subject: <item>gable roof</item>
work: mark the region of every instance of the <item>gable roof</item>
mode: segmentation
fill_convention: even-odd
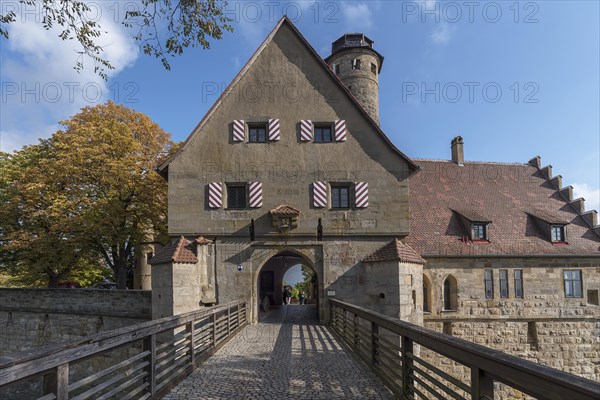
[[[369,114],[362,106],[354,96],[336,75],[290,20],[287,16],[283,16],[255,52],[222,93],[177,151],[170,156],[164,163],[157,167],[157,171],[166,179],[168,179],[168,166],[180,153],[184,151],[191,140],[200,131],[207,121],[228,95],[232,92],[234,88],[241,79],[248,71],[254,62],[266,47],[273,39],[282,26],[287,25],[313,57],[317,60],[321,66],[332,79],[339,89],[343,92],[371,126],[391,149],[407,163],[411,172],[415,172],[420,169],[411,159],[396,147]]]
[[[577,201],[572,199],[572,191],[559,187],[556,178],[548,176],[548,169],[531,164],[479,162],[465,162],[463,167],[451,161],[415,159],[423,170],[409,178],[410,233],[406,242],[422,256],[474,256],[497,255],[502,256],[537,255],[585,255],[598,257],[600,253],[600,236],[597,232],[595,212],[586,212],[574,206]],[[472,243],[467,240],[459,218],[452,209],[468,214],[468,218],[491,220],[489,227],[489,243]],[[551,244],[549,232],[544,232],[530,214],[539,218],[568,223],[567,236],[568,245],[558,246]],[[470,211],[464,211],[467,203]],[[477,211],[477,217],[472,214],[473,210]]]
[[[364,258],[362,262],[376,262],[397,261],[411,263],[424,264],[427,262],[421,257],[409,246],[404,244],[396,238],[379,249],[370,255]]]
[[[161,249],[149,260],[149,264],[153,265],[171,263],[190,263],[194,264],[198,262],[195,249],[195,241],[194,243],[187,241],[183,235],[175,241],[173,241]]]

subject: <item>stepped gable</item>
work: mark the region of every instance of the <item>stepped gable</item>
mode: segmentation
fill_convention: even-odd
[[[534,157],[527,163],[464,162],[463,167],[454,161],[413,159],[423,170],[409,178],[410,192],[410,234],[406,242],[422,256],[551,255],[577,255],[600,256],[600,231],[596,210],[585,211],[584,199],[573,199],[573,187],[562,187],[562,177],[553,175],[551,165],[541,167],[541,157]],[[489,242],[475,243],[465,239],[466,235],[465,228],[456,212],[467,214],[471,218],[489,221]],[[539,227],[538,219],[548,223],[567,224],[567,245],[556,246]]]

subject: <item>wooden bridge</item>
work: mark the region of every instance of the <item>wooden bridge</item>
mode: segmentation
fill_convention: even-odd
[[[240,301],[127,327],[88,338],[0,358],[0,398],[31,399],[188,399],[192,398],[235,399],[283,397],[293,398],[428,399],[483,399],[508,398],[528,395],[540,399],[599,399],[600,384],[459,339],[401,321],[337,300],[330,300],[331,324],[323,327],[311,319],[295,318],[291,308],[257,325],[248,325],[247,302]]]

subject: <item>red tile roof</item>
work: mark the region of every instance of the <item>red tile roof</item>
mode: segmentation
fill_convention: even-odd
[[[198,261],[196,254],[196,246],[195,242],[190,242],[182,236],[176,241],[173,241],[161,249],[149,260],[149,264],[153,265],[157,264],[174,263],[197,263]]]
[[[394,239],[364,259],[363,262],[375,262],[396,261],[412,263],[424,264],[425,260],[418,255],[410,246],[403,244],[399,239]]]
[[[275,208],[271,210],[270,211],[271,214],[280,215],[299,215],[301,211],[289,205],[280,205]]]
[[[414,160],[423,170],[409,178],[410,196],[410,235],[405,241],[422,256],[484,255],[583,255],[600,256],[600,236],[569,202],[560,188],[556,188],[544,170],[529,164],[466,162],[462,167],[451,161],[418,160]],[[484,217],[491,222],[488,229],[490,242],[472,243],[464,239],[466,233],[458,215],[452,209]],[[549,234],[540,230],[538,222],[527,213],[532,213],[539,218],[568,222],[567,246],[556,246],[551,243]],[[481,218],[471,214],[469,218]]]

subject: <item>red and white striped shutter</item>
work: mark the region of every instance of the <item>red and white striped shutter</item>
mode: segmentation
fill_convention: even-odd
[[[244,120],[234,120],[233,123],[233,141],[236,142],[241,142],[245,141],[245,124]]]
[[[210,182],[208,188],[209,186],[208,200],[210,208],[218,208],[222,207],[223,201],[223,182]]]
[[[327,203],[327,186],[326,182],[318,181],[313,183],[313,206],[317,208],[322,208],[326,207]]]
[[[251,208],[258,208],[262,207],[263,203],[262,184],[261,182],[251,182],[249,185],[249,204]]]
[[[268,139],[271,141],[279,141],[280,139],[280,120],[278,119],[269,119],[268,134]]]
[[[312,141],[313,139],[313,125],[311,120],[301,120],[301,128],[300,137],[302,141]]]
[[[346,125],[346,121],[344,120],[336,120],[334,126],[334,133],[335,141],[338,142],[346,141],[347,134]]]
[[[368,182],[355,182],[355,206],[358,208],[364,208],[368,207],[369,202],[368,201]]]

